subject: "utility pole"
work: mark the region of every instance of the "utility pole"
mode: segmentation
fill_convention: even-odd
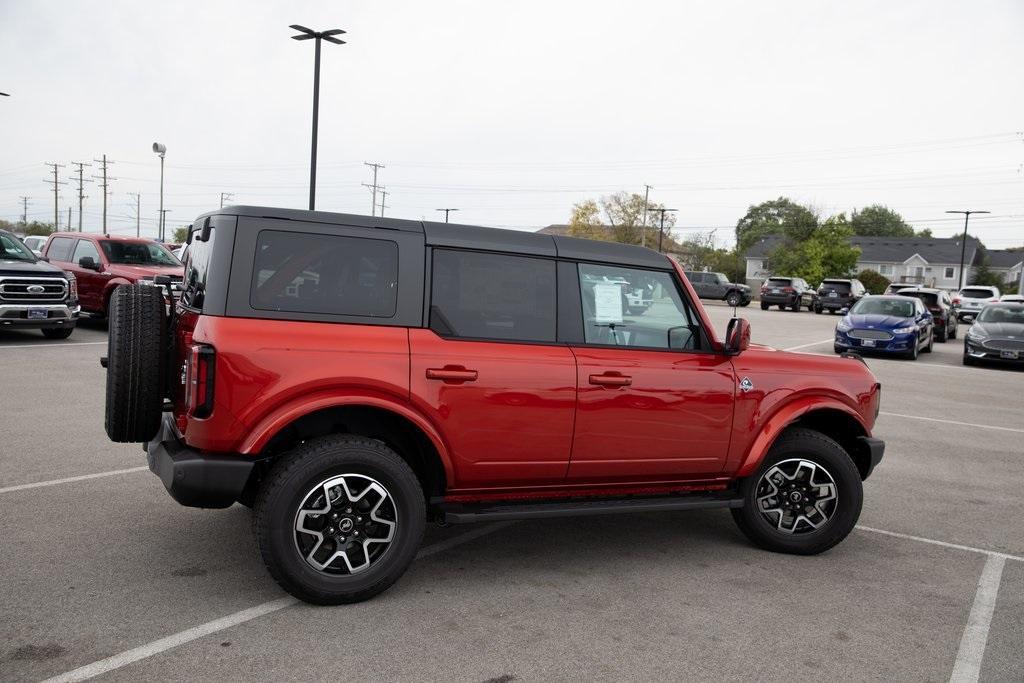
[[[233,193],[225,192],[220,192],[220,208],[223,208],[226,200],[233,200],[234,196]]]
[[[384,210],[386,207],[386,196],[389,194],[381,187],[381,199],[380,208],[381,210],[380,217],[384,217]]]
[[[140,235],[140,215],[141,217],[140,208],[140,193],[134,193],[130,192],[126,193],[131,197],[134,197],[135,201],[136,224],[136,236],[139,237]]]
[[[641,246],[646,246],[646,224],[647,218],[649,191],[654,188],[650,185],[644,184],[645,192],[642,225],[642,235]]]
[[[160,209],[161,216],[160,223],[160,235],[158,241],[162,242],[166,241],[165,238],[164,231],[166,223],[166,213],[170,212],[170,209]]]
[[[658,246],[658,251],[662,253],[663,245],[664,228],[665,214],[667,212],[676,212],[676,209],[658,208],[653,208],[650,210],[660,213],[660,224]]]
[[[78,232],[82,232],[82,223],[83,201],[86,197],[83,192],[85,182],[92,182],[91,180],[83,178],[83,168],[92,164],[80,162],[71,162],[73,166],[77,166],[78,176],[78,202],[79,206],[78,227]]]
[[[107,225],[107,202],[109,181],[117,178],[108,177],[107,170],[108,165],[115,162],[109,161],[104,153],[101,160],[93,160],[102,165],[102,182],[100,186],[103,190],[103,202],[102,225],[102,231],[105,236],[108,234]]]
[[[53,176],[53,180],[46,180],[45,182],[53,185],[54,199],[54,230],[57,231],[59,227],[59,219],[58,196],[59,185],[63,185],[67,183],[58,181],[58,169],[64,167],[64,165],[53,163],[48,163],[44,164],[51,167]]]
[[[459,208],[439,208],[435,211],[443,211],[445,214],[445,223],[449,223],[449,213],[455,211],[459,211]]]
[[[376,216],[376,205],[377,207],[376,197],[378,189],[382,189],[382,187],[378,185],[378,171],[386,167],[378,163],[364,162],[365,165],[373,168],[373,184],[363,183],[364,186],[372,190],[372,205],[371,215]]]
[[[964,271],[965,263],[965,255],[967,236],[967,228],[970,214],[987,214],[991,211],[977,210],[950,210],[945,213],[959,214],[963,214],[965,218],[963,237],[961,247],[961,253],[959,279],[959,285],[958,289],[962,289],[965,283]]]
[[[71,224],[72,216],[72,208],[70,203],[67,208],[68,209],[67,226],[67,231],[71,232],[72,228]]]
[[[317,151],[318,121],[320,69],[321,41],[325,40],[331,43],[342,45],[346,42],[334,37],[347,32],[338,28],[326,31],[315,31],[300,25],[293,25],[289,27],[301,33],[291,38],[299,41],[315,39],[315,55],[313,101],[310,182],[309,210],[314,210],[315,206]]]
[[[22,225],[27,225],[27,211],[28,203],[31,197],[24,196],[20,196],[19,199],[23,206],[22,217],[21,221]]]
[[[163,224],[164,214],[163,206],[164,202],[164,166],[166,150],[166,145],[156,142],[152,143],[152,151],[158,155],[160,159],[160,183],[159,204],[158,239],[163,241],[164,222]]]

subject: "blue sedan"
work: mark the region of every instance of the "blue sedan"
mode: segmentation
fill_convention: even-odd
[[[836,353],[852,350],[859,352],[874,352],[899,355],[915,360],[920,352],[931,352],[933,345],[934,322],[932,316],[920,299],[897,296],[868,296],[858,301],[837,324],[834,345]]]

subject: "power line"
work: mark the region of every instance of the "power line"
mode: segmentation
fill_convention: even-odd
[[[363,183],[362,185],[372,189],[372,196],[371,215],[376,215],[376,198],[377,192],[380,187],[378,184],[378,171],[386,167],[383,164],[367,162],[363,164],[373,168],[373,180],[372,184]]]
[[[233,200],[235,194],[227,192],[220,192],[220,208],[223,208],[226,200]]]
[[[649,191],[654,188],[650,185],[646,184],[644,186],[645,190],[644,199],[641,235],[641,246],[646,246],[646,228],[647,218]]]
[[[58,180],[58,169],[64,167],[64,165],[53,163],[46,163],[45,165],[50,166],[53,175],[53,179],[43,181],[53,185],[54,201],[54,221],[53,225],[56,232],[59,228],[59,218],[58,197],[59,185],[64,185],[67,183]]]

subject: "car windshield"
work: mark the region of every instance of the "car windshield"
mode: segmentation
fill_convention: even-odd
[[[100,242],[103,250],[109,262],[117,264],[134,265],[173,266],[180,266],[181,262],[170,253],[166,248],[154,242],[121,242],[104,240]]]
[[[850,311],[851,314],[866,315],[881,315],[911,318],[915,316],[915,307],[913,303],[908,300],[904,301],[894,299],[871,297],[861,299],[858,303],[854,305]]]
[[[0,234],[0,260],[11,260],[35,262],[37,260],[35,256],[22,242],[12,235],[6,234]]]
[[[988,289],[974,288],[965,288],[961,290],[960,295],[967,298],[974,298],[985,299],[994,297],[994,292]]]
[[[1024,305],[990,305],[985,307],[977,318],[977,322],[984,323],[999,323],[1024,324]]]

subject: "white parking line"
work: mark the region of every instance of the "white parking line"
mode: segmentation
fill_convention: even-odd
[[[5,493],[50,486],[117,475],[137,472],[150,469],[146,466],[135,467],[102,472],[59,479],[11,486],[0,488],[0,494]]]
[[[975,597],[961,640],[950,681],[957,683],[973,683],[979,680],[984,653],[995,607],[1005,561],[1004,557],[990,555],[986,562],[979,580]]]
[[[205,623],[58,675],[48,679],[42,683],[67,683],[86,680],[117,669],[198,639],[298,604],[298,600],[291,596],[270,601]],[[506,527],[515,522],[499,522],[475,529],[450,539],[433,544],[420,550],[415,559],[420,559],[476,539]]]
[[[29,348],[36,349],[49,349],[64,348],[70,346],[99,345],[107,345],[108,341],[103,341],[99,342],[67,342],[55,344],[47,344],[43,343],[37,344],[9,345],[0,345],[0,350],[7,349]]]
[[[824,344],[834,342],[834,338],[831,337],[825,340],[809,343],[782,349],[784,351],[795,351],[801,349],[807,348]]]
[[[878,415],[885,416],[919,420],[947,424],[993,430],[1004,431],[1024,434],[1024,429],[1004,427],[999,426],[964,422],[946,419],[934,418],[881,411]]]
[[[897,538],[907,540],[929,544],[951,549],[961,550],[1018,561],[1024,562],[1024,557],[970,546],[961,545],[933,539],[880,529],[862,525],[857,525],[855,529]]]

